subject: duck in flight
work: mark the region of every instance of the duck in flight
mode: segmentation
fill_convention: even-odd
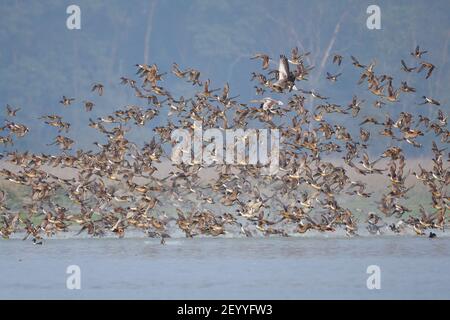
[[[429,51],[421,51],[419,45],[417,45],[414,51],[410,53],[412,56],[416,58],[421,59],[422,55],[428,52]]]
[[[261,59],[262,61],[262,69],[265,70],[269,67],[269,61],[271,60],[269,56],[266,54],[260,53],[258,53],[249,59]]]
[[[67,106],[71,105],[71,103],[76,99],[74,98],[67,98],[65,95],[64,97],[63,95],[62,100],[58,101],[65,106]]]
[[[328,72],[327,71],[327,76],[326,78],[332,82],[336,82],[338,77],[342,75],[342,73],[340,73],[333,75]]]

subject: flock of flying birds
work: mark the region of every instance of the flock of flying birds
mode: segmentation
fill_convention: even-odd
[[[228,83],[221,89],[212,89],[210,80],[203,80],[199,71],[192,68],[182,69],[174,62],[171,72],[177,77],[191,84],[196,91],[189,99],[173,97],[161,84],[166,73],[161,73],[156,65],[137,65],[136,79],[121,77],[121,84],[133,90],[144,106],[128,105],[104,117],[89,120],[89,126],[107,138],[105,144],[94,142],[94,151],[73,150],[75,141],[68,136],[71,124],[55,113],[38,118],[59,132],[50,145],[56,145],[62,150],[59,155],[4,151],[0,156],[18,170],[1,169],[0,175],[11,183],[25,186],[29,193],[17,211],[7,207],[8,193],[0,189],[0,234],[4,238],[21,231],[36,244],[41,244],[43,237],[70,230],[95,236],[101,236],[111,232],[122,238],[129,229],[143,230],[148,236],[160,238],[161,243],[178,232],[186,237],[223,235],[230,232],[244,236],[273,235],[288,236],[312,231],[329,232],[341,229],[349,236],[356,236],[362,227],[373,235],[388,231],[401,234],[408,232],[435,237],[434,229],[444,230],[449,221],[446,213],[449,208],[448,186],[450,181],[449,158],[445,145],[450,142],[446,111],[434,97],[422,96],[418,108],[436,108],[437,118],[403,112],[395,120],[388,116],[383,120],[358,115],[366,102],[355,95],[348,105],[338,105],[316,91],[302,90],[300,86],[314,67],[306,65],[307,53],[302,54],[294,47],[289,58],[282,54],[277,62],[264,53],[250,58],[262,60],[262,73],[252,73],[256,94],[264,96],[247,104],[238,102],[231,94]],[[256,123],[267,128],[279,128],[281,137],[280,173],[270,176],[261,176],[261,165],[243,165],[215,164],[216,176],[210,179],[201,178],[204,167],[199,164],[171,164],[167,149],[172,145],[171,132],[177,128],[194,129],[194,121],[202,121],[204,128],[245,128]],[[367,85],[367,90],[375,97],[373,106],[380,109],[395,105],[401,95],[415,94],[416,90],[405,81],[395,89],[392,76],[376,73],[376,63],[365,65],[352,56],[349,61],[360,73],[358,85]],[[29,133],[28,127],[15,121],[21,110],[8,106],[0,142],[6,148]],[[407,73],[425,74],[423,81],[431,77],[435,66],[422,58],[427,54],[418,47],[412,52],[414,67],[401,60],[401,69]],[[405,142],[431,156],[428,163],[423,163],[413,172],[405,170],[406,161],[404,152],[396,142]],[[430,203],[420,205],[418,215],[408,214],[413,210],[405,206],[409,191],[417,184],[423,184],[429,192]],[[152,139],[140,146],[127,139],[127,133],[135,126],[144,126],[153,120],[160,126],[154,127]],[[367,212],[361,224],[345,203],[349,198],[369,198],[376,211]],[[366,190],[367,179],[374,175],[384,176],[386,183],[385,193],[377,196]],[[332,124],[328,118],[331,113],[360,124],[359,136],[352,136],[343,125]],[[388,146],[381,154],[369,156],[370,140],[384,137]],[[51,169],[71,168],[75,173],[72,178],[62,178]],[[158,163],[171,165],[173,169],[167,176],[158,177]],[[59,103],[64,107],[79,107],[76,99],[63,96]],[[426,134],[431,138],[430,151],[416,140]],[[100,97],[104,94],[104,86],[98,82],[92,86],[92,92]],[[340,66],[348,60],[336,53],[330,63]],[[340,74],[327,73],[325,78],[331,82],[339,81]],[[92,111],[96,103],[85,100],[83,104],[86,112]],[[61,193],[70,200],[70,205],[62,206]],[[383,218],[396,217],[390,225]],[[312,100],[311,109],[304,103]],[[287,120],[290,124],[275,124]],[[409,175],[415,180],[407,182]]]

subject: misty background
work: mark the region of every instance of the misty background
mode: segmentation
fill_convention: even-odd
[[[56,129],[44,124],[38,117],[47,114],[58,114],[71,124],[71,130],[65,135],[77,141],[73,148],[96,149],[92,141],[102,141],[96,130],[88,127],[88,120],[108,115],[125,106],[133,104],[148,108],[144,100],[136,98],[133,90],[120,84],[120,76],[130,77],[137,80],[135,63],[157,64],[161,72],[168,72],[161,83],[176,99],[181,95],[187,98],[194,93],[192,85],[175,77],[170,71],[173,62],[177,62],[182,70],[190,67],[200,70],[202,80],[211,79],[211,88],[222,88],[226,81],[230,83],[231,95],[239,95],[238,102],[246,103],[257,97],[254,87],[257,82],[250,82],[251,72],[261,72],[261,61],[248,59],[255,53],[264,52],[277,60],[280,54],[290,55],[291,48],[297,46],[300,52],[311,51],[305,64],[315,66],[307,81],[297,82],[297,86],[306,90],[313,89],[330,98],[329,102],[346,106],[355,94],[366,101],[357,119],[339,115],[329,122],[345,124],[353,135],[359,131],[359,120],[371,114],[383,122],[387,113],[394,119],[402,111],[436,117],[438,107],[429,105],[418,106],[422,95],[430,96],[442,102],[440,108],[448,114],[450,98],[449,46],[450,34],[450,1],[332,1],[295,1],[235,0],[217,1],[195,0],[148,1],[90,0],[63,1],[57,0],[31,1],[2,1],[0,6],[0,108],[9,105],[22,108],[13,122],[27,124],[31,129],[26,137],[14,141],[16,145],[5,149],[51,153],[57,153],[57,147],[48,145],[58,133]],[[376,74],[392,74],[396,89],[403,80],[417,89],[417,94],[401,94],[399,103],[386,104],[381,110],[371,105],[378,98],[368,92],[366,85],[357,86],[361,70],[351,65],[350,55],[355,55],[364,65],[376,60]],[[409,67],[418,63],[410,54],[417,45],[428,52],[423,59],[437,65],[432,77],[425,81],[425,73],[404,73],[399,60],[404,59]],[[164,108],[158,117],[148,122],[144,128],[134,129],[129,133],[130,140],[148,142],[153,136],[152,127],[166,123],[168,109]],[[420,149],[373,134],[370,149],[378,152],[392,143],[402,146],[408,154],[419,156],[430,149]],[[72,3],[81,8],[81,30],[70,30],[65,26],[68,15],[65,10]],[[370,4],[377,4],[381,10],[381,30],[369,30],[365,24],[369,14],[365,12]],[[90,91],[93,83],[105,84],[105,94],[101,97]],[[63,95],[76,98],[75,103],[67,108],[58,103]],[[344,72],[334,85],[325,79],[327,71],[333,74]],[[344,56],[343,64],[339,67],[331,62],[334,52]],[[83,99],[95,102],[94,110],[90,113],[84,112]],[[267,92],[263,95],[279,98],[286,102],[291,94],[278,95]],[[416,140],[426,145],[434,134],[430,133]],[[309,104],[309,109],[323,102],[316,100]],[[7,114],[2,110],[0,122],[4,123]],[[276,62],[269,67],[277,68]]]

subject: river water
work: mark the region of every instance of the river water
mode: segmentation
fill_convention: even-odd
[[[383,299],[450,298],[450,238],[433,239],[405,236],[383,236],[379,237],[335,238],[221,238],[169,239],[163,247],[157,239],[137,238],[113,239],[58,239],[46,240],[43,245],[33,245],[30,241],[12,240],[0,241],[0,298],[71,299],[227,299]],[[80,267],[81,290],[70,290],[66,288],[67,268],[72,264]],[[369,290],[366,283],[369,276],[367,269],[371,264],[380,267],[380,289]]]

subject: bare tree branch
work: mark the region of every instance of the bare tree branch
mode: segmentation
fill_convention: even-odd
[[[144,64],[148,64],[149,53],[150,47],[150,41],[153,25],[153,17],[157,1],[158,0],[154,0],[150,5],[149,12],[148,11],[147,26],[144,41]]]
[[[320,64],[318,75],[318,77],[321,75],[324,68],[325,64],[329,57],[331,51],[333,47],[340,29],[341,24],[343,20],[347,14],[347,12],[344,12],[341,16],[338,22],[335,27],[334,31],[327,48],[325,51]]]

